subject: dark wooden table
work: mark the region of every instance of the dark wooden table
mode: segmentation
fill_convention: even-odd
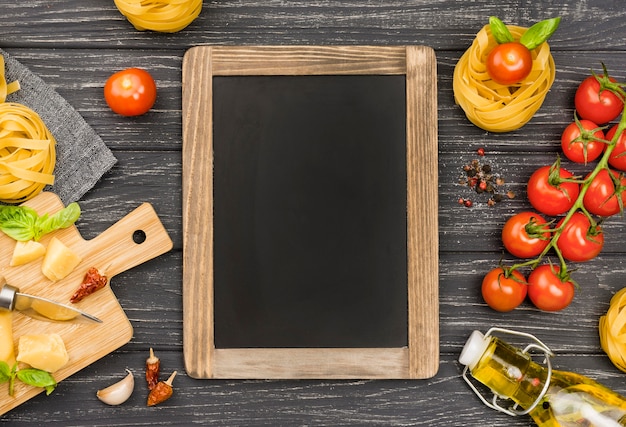
[[[5,1],[0,8],[0,46],[58,91],[86,119],[119,159],[118,163],[80,202],[84,210],[79,229],[85,238],[94,237],[142,202],[152,202],[174,241],[174,250],[115,278],[111,286],[133,324],[134,336],[128,344],[64,381],[51,396],[40,395],[1,417],[0,424],[29,425],[45,421],[61,425],[289,425],[467,425],[518,426],[533,425],[528,417],[513,419],[484,407],[463,382],[457,357],[471,330],[500,326],[534,333],[558,354],[554,362],[559,369],[581,372],[626,395],[626,376],[615,368],[600,349],[597,324],[614,293],[626,284],[624,217],[613,217],[605,223],[607,242],[599,258],[580,266],[575,276],[581,286],[572,305],[560,313],[540,312],[527,303],[513,312],[501,314],[486,307],[479,292],[482,276],[505,257],[499,234],[507,216],[529,207],[524,185],[533,170],[556,159],[561,131],[572,120],[574,88],[592,70],[601,71],[601,61],[622,81],[626,79],[626,11],[622,0],[582,1],[560,0],[496,2],[487,0],[337,1],[205,1],[201,16],[187,29],[172,35],[136,31],[117,10],[112,0]],[[199,44],[359,44],[390,45],[421,44],[434,47],[438,60],[440,291],[440,369],[433,379],[410,381],[257,381],[195,380],[185,376],[182,345],[181,104],[181,62],[186,49]],[[452,74],[455,63],[491,14],[523,27],[549,17],[562,16],[562,24],[550,43],[557,66],[557,79],[544,104],[531,122],[517,132],[490,134],[470,124],[452,98]],[[149,346],[161,356],[164,371],[178,370],[175,396],[162,406],[147,409],[145,388],[139,386],[130,400],[120,407],[107,407],[95,398],[95,391],[121,378],[126,367],[134,371],[139,381]],[[103,99],[101,90],[108,75],[130,66],[147,68],[157,80],[160,95],[152,112],[137,118],[124,118],[110,112]],[[505,188],[518,196],[492,207],[458,183],[463,164],[475,159],[478,147],[486,148],[485,160],[506,179]],[[460,207],[457,200],[471,195],[477,200],[473,208]]]

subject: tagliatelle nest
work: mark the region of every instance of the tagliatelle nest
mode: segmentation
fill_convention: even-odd
[[[606,315],[600,317],[599,324],[599,333],[601,346],[615,366],[622,371],[626,373],[626,288],[623,288],[612,297],[609,308]]]
[[[189,25],[194,20],[198,17],[202,8],[202,0],[114,0],[115,4],[119,10],[137,30],[141,31],[148,30],[171,33],[180,31]]]
[[[55,182],[53,173],[56,160],[56,142],[52,135],[37,113],[25,106],[17,103],[3,102],[0,106],[0,201],[7,203],[18,203],[28,200],[41,192],[46,185],[51,185]]]
[[[547,41],[531,51],[533,65],[530,74],[519,84],[507,86],[494,82],[490,77],[485,66],[488,53],[498,44],[490,32],[490,26],[486,25],[478,33],[470,48],[462,55],[455,68],[453,78],[453,90],[456,103],[460,105],[471,122],[482,129],[493,132],[505,132],[519,129],[530,120],[541,106],[555,78],[555,64]],[[520,39],[526,28],[514,26],[507,26],[516,41]]]

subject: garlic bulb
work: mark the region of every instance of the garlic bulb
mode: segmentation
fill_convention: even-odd
[[[106,404],[111,405],[118,405],[126,401],[131,395],[134,389],[134,376],[130,370],[126,369],[128,373],[125,378],[101,390],[98,390],[96,394],[99,399]]]

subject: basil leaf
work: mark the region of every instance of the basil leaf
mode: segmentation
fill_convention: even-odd
[[[46,389],[46,394],[49,395],[53,391],[57,384],[56,380],[53,377],[49,372],[38,369],[32,368],[25,369],[20,369],[17,373],[17,378],[22,382],[29,385],[37,387],[41,387]]]
[[[34,209],[26,206],[12,206],[0,205],[0,230],[15,240],[21,241],[34,240],[38,240],[44,235],[56,230],[69,227],[77,221],[81,214],[81,210],[78,203],[74,202],[52,215],[45,214],[40,217]]]
[[[77,202],[73,202],[63,209],[50,216],[46,215],[39,218],[36,223],[36,229],[34,239],[39,240],[43,235],[55,230],[66,228],[74,224],[80,216],[81,210]]]
[[[494,16],[490,16],[489,21],[490,29],[493,36],[499,45],[500,44],[515,41],[511,33],[505,24],[498,18]]]
[[[558,17],[538,22],[530,27],[522,36],[520,39],[520,43],[524,45],[531,51],[541,44],[549,39],[558,27],[561,19],[562,18]]]
[[[10,380],[11,376],[11,369],[7,363],[3,361],[0,361],[0,383],[8,382]]]
[[[35,210],[31,208],[23,206],[12,206],[0,205],[0,230],[12,238],[16,240],[24,241],[32,239],[34,235],[34,229],[38,216]]]

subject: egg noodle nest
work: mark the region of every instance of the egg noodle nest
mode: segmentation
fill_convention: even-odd
[[[148,30],[170,33],[177,32],[188,26],[200,13],[202,6],[202,0],[114,0],[117,8],[137,30],[141,31]]]
[[[555,64],[547,41],[531,51],[533,65],[530,73],[521,83],[508,86],[497,83],[490,78],[486,68],[487,56],[497,43],[491,33],[489,25],[485,25],[477,34],[471,46],[462,56],[454,69],[453,86],[455,102],[461,106],[470,121],[482,129],[493,132],[506,132],[518,129],[528,122],[541,106],[555,78]],[[515,26],[507,26],[515,40],[519,40],[527,28]]]
[[[24,105],[18,103],[6,102],[6,97],[12,93],[20,89],[19,82],[15,81],[10,83],[6,83],[4,58],[0,54],[0,201],[6,203],[18,203],[28,200],[41,192],[46,185],[52,185],[54,181],[54,169],[56,161],[56,141],[38,114]]]
[[[599,326],[600,343],[602,348],[616,367],[626,373],[626,288],[623,288],[612,297],[609,308],[606,314],[600,317]]]

